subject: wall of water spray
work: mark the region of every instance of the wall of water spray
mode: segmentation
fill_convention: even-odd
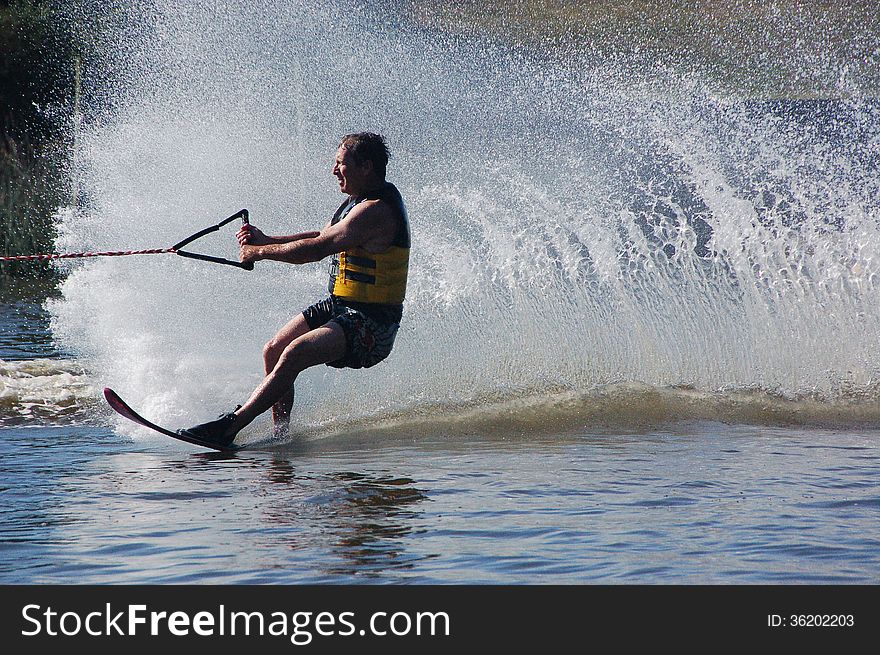
[[[626,56],[605,56],[562,40],[550,49],[519,48],[493,38],[440,30],[409,20],[401,7],[368,3],[259,2],[242,8],[225,2],[121,3],[126,29],[106,45],[122,75],[117,90],[93,113],[78,140],[77,173],[86,202],[79,210],[62,212],[59,250],[160,247],[247,206],[253,223],[270,233],[291,233],[324,225],[340,199],[329,171],[338,136],[361,128],[385,133],[394,152],[388,175],[408,200],[413,230],[412,276],[398,345],[388,361],[368,371],[310,370],[297,384],[298,420],[306,426],[523,397],[595,392],[632,384],[715,393],[751,391],[830,402],[875,398],[880,367],[878,320],[880,110],[876,102],[850,91],[834,102],[758,101],[721,94],[699,74]],[[241,401],[261,377],[260,346],[292,315],[322,296],[326,287],[326,265],[296,267],[264,263],[252,274],[172,257],[89,262],[72,268],[60,301],[52,305],[54,335],[105,385],[112,386],[155,420],[175,425],[214,415]],[[233,233],[213,237],[217,254],[234,254]]]

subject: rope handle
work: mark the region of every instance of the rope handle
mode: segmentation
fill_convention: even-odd
[[[225,219],[216,225],[206,228],[190,236],[171,247],[171,251],[181,256],[216,263],[234,266],[248,271],[253,270],[254,266],[253,262],[244,263],[236,261],[212,256],[180,250],[184,246],[201,237],[218,230],[230,222],[239,218],[242,220],[242,225],[249,224],[249,216],[247,208],[240,211]]]

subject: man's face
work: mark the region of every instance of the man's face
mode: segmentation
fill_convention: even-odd
[[[367,183],[372,166],[369,161],[359,164],[355,161],[346,148],[340,147],[337,151],[332,173],[338,180],[341,192],[350,195],[356,195],[367,188]]]

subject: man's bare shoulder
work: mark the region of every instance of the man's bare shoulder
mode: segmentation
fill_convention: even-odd
[[[397,233],[397,224],[393,209],[387,201],[370,199],[359,202],[349,213],[344,220],[331,227],[331,232],[335,233],[335,240],[338,246],[347,247],[359,247],[374,252],[381,252],[388,249]]]
[[[379,218],[387,216],[393,218],[394,212],[392,205],[388,201],[381,198],[375,199],[368,199],[360,201],[351,211],[349,216],[353,218],[360,215],[366,215],[372,218]]]
[[[385,200],[379,199],[370,199],[359,202],[349,213],[348,220],[364,224],[368,224],[372,230],[396,230],[395,213],[391,204]]]

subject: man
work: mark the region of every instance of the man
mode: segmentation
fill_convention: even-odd
[[[370,133],[358,133],[342,137],[331,173],[338,179],[340,191],[348,196],[323,230],[281,237],[267,236],[254,226],[244,225],[238,234],[241,262],[271,260],[295,264],[314,262],[333,255],[330,270],[330,297],[309,307],[283,327],[265,346],[263,352],[266,376],[243,405],[213,421],[178,432],[222,445],[230,445],[239,431],[268,409],[272,409],[276,435],[287,435],[294,397],[293,383],[301,371],[316,365],[357,368],[373,366],[384,359],[391,351],[401,318],[408,271],[410,236],[407,214],[402,198],[395,186],[385,180],[389,152],[382,136]]]

